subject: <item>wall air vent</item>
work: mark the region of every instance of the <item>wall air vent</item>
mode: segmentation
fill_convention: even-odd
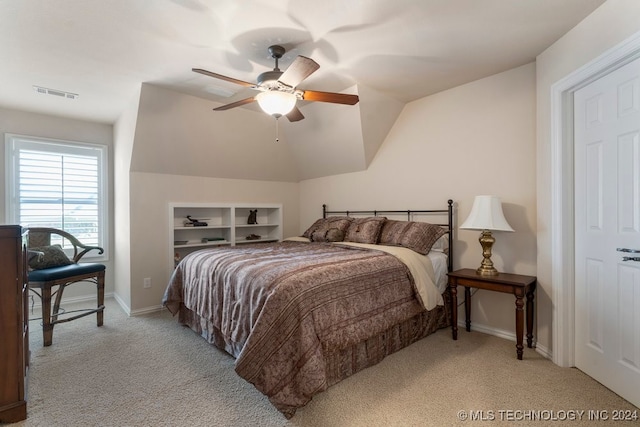
[[[37,93],[50,95],[62,98],[72,99],[76,99],[80,96],[77,94],[71,93],[63,91],[52,89],[36,86],[34,84],[33,88]]]

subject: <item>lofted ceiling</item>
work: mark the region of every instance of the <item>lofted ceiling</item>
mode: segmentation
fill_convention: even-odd
[[[254,94],[249,89],[193,73],[190,68],[202,68],[253,83],[259,73],[274,68],[267,50],[268,45],[280,44],[288,49],[280,64],[282,70],[298,55],[309,56],[320,64],[320,69],[300,85],[303,89],[340,92],[362,85],[403,103],[533,61],[537,55],[598,7],[605,0],[371,0],[361,1],[327,0],[121,0],[97,1],[75,0],[2,0],[0,4],[0,50],[3,63],[0,69],[0,107],[37,112],[113,124],[144,82],[221,103],[232,102]],[[77,99],[41,94],[33,90],[33,85],[79,95]],[[324,103],[311,111],[316,115],[334,107]]]

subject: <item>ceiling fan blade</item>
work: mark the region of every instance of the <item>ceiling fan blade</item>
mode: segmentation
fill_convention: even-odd
[[[252,98],[248,98],[228,104],[212,109],[215,111],[222,111],[226,110],[254,102],[255,101],[255,97],[250,97]]]
[[[286,116],[290,122],[294,122],[299,121],[305,118],[304,116],[298,108],[294,106],[294,107]]]
[[[292,88],[294,88],[319,68],[319,65],[312,59],[302,56],[298,56],[288,68],[283,73],[278,80],[280,82]]]
[[[243,86],[248,87],[255,87],[255,84],[236,79],[215,73],[203,69],[193,68],[192,67],[192,71],[208,76],[216,78],[223,80]]]
[[[345,94],[329,92],[323,92],[317,91],[305,90],[301,98],[306,101],[314,101],[334,103],[351,105],[355,105],[359,101],[359,97],[357,95]]]

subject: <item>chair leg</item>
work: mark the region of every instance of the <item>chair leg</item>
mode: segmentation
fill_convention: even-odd
[[[42,288],[42,311],[43,333],[43,346],[50,346],[52,343],[53,324],[51,324],[51,287],[45,284]]]
[[[58,287],[53,307],[53,312],[51,318],[51,322],[53,326],[58,321],[58,317],[60,313],[60,307],[63,291],[66,286],[66,284],[59,284]]]
[[[98,273],[97,280],[97,308],[99,309],[97,312],[97,325],[98,327],[103,325],[104,298],[105,290],[105,272],[103,271]]]

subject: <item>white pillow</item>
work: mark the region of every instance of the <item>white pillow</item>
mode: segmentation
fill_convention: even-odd
[[[448,253],[449,245],[449,234],[447,233],[438,238],[431,248],[430,250],[433,251],[445,253]]]

